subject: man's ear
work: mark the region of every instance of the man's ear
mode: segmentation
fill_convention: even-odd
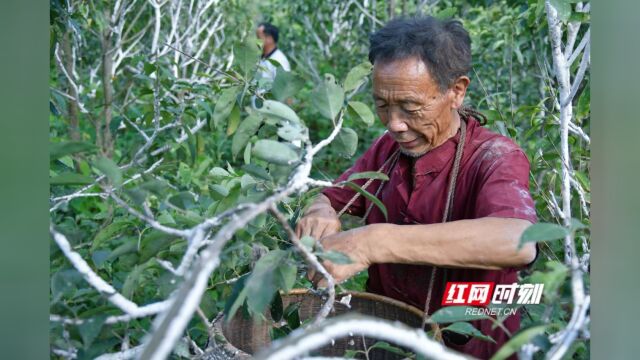
[[[462,106],[466,93],[466,91],[470,83],[470,79],[466,76],[459,76],[450,88],[449,90],[452,92],[452,109],[456,110]]]

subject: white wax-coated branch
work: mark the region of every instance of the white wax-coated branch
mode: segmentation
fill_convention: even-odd
[[[335,300],[335,280],[332,276],[321,263],[315,254],[310,251],[303,245],[293,229],[292,229],[284,215],[274,206],[270,209],[271,212],[284,228],[294,246],[301,254],[305,260],[315,271],[319,273],[325,278],[327,282],[328,298],[316,316],[314,323],[318,323],[328,316],[333,307]]]
[[[76,96],[74,100],[78,106],[79,110],[84,113],[89,113],[86,109],[79,96],[80,92],[78,87],[73,77],[67,71],[60,57],[59,52],[59,47],[57,43],[56,44],[54,52],[54,56],[59,67],[67,79],[70,85],[73,89]]]
[[[581,41],[578,46],[568,58],[568,66],[571,66],[572,64],[577,58],[588,43],[590,43],[590,27],[583,36],[582,40]]]
[[[84,259],[76,252],[71,248],[70,244],[65,236],[54,229],[53,226],[50,226],[50,232],[54,240],[65,256],[70,261],[73,266],[90,285],[107,298],[107,300],[131,317],[142,317],[155,314],[167,308],[169,304],[168,300],[147,305],[140,307],[135,303],[126,298],[108,283],[95,273]]]
[[[561,50],[562,30],[557,10],[550,2],[546,0],[545,4],[549,29],[549,34],[552,50],[552,56],[556,79],[558,80],[560,105],[560,135],[561,139],[562,181],[561,185],[563,222],[566,227],[570,227],[571,223],[571,170],[569,146],[568,140],[569,126],[573,115],[572,110],[572,101],[575,94],[571,88],[569,72],[570,68],[567,64],[567,58]],[[547,355],[549,359],[561,359],[575,339],[583,324],[582,318],[589,307],[589,296],[585,297],[583,275],[575,245],[573,233],[569,233],[564,239],[565,261],[571,269],[571,282],[573,309],[571,318],[564,332],[561,343],[553,348]],[[583,54],[583,63],[588,64],[588,43]],[[579,73],[573,83],[576,90],[582,75]]]
[[[131,214],[137,217],[148,224],[155,229],[168,234],[177,236],[187,238],[192,234],[189,230],[183,230],[177,229],[160,224],[158,221],[151,217],[143,214],[134,209],[130,206],[123,200],[113,193],[111,193],[110,196],[115,202],[126,210]]]
[[[219,255],[226,244],[237,231],[245,226],[258,215],[265,212],[290,195],[307,189],[314,155],[330,142],[325,139],[313,147],[309,146],[301,164],[296,167],[293,174],[285,188],[278,191],[261,202],[256,204],[237,214],[233,215],[232,219],[219,229],[208,246],[200,252],[200,256],[185,280],[170,298],[171,304],[167,310],[158,316],[154,322],[152,335],[145,341],[145,349],[139,358],[144,359],[164,359],[168,356],[187,325],[200,302],[202,295],[206,289],[210,275],[216,269],[220,262]],[[343,118],[342,111],[336,126],[327,139],[332,139],[336,137],[342,126]],[[207,231],[214,222],[206,221],[197,227]]]
[[[351,335],[361,335],[391,342],[410,349],[414,352],[430,359],[461,360],[470,358],[447,348],[430,338],[420,329],[411,328],[399,322],[392,322],[362,315],[349,314],[330,319],[320,324],[297,330],[283,340],[274,342],[271,348],[260,353],[256,356],[256,360],[283,360],[294,359],[320,347],[330,344],[332,340]]]
[[[546,358],[550,360],[558,360],[562,359],[573,343],[578,335],[580,331],[582,331],[588,323],[590,318],[587,313],[590,307],[590,297],[588,294],[579,306],[574,307],[571,318],[566,328],[561,333],[558,343],[548,351]]]

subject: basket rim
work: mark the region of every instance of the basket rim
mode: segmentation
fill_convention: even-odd
[[[361,299],[377,301],[401,308],[421,318],[424,316],[424,312],[413,306],[396,299],[373,293],[356,291],[347,291],[336,294],[336,298],[343,297],[349,295]],[[251,358],[251,355],[236,347],[228,341],[222,346],[226,351],[242,358]],[[224,335],[224,325],[225,315],[221,312],[213,322],[214,332],[226,339]],[[289,292],[280,291],[281,296],[308,295],[306,294],[316,295],[310,289],[304,288],[291,289]]]
[[[347,291],[336,294],[336,298],[345,296],[350,295],[353,297],[381,302],[396,306],[403,309],[408,311],[421,318],[423,317],[424,313],[422,310],[420,310],[414,306],[399,300],[391,298],[386,296],[368,292],[352,291]],[[297,288],[287,292],[280,291],[281,295],[298,295],[313,294],[309,289],[303,288]]]

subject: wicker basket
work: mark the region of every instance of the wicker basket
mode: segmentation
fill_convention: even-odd
[[[215,324],[217,332],[223,336],[228,343],[224,346],[226,354],[233,354],[236,359],[250,359],[250,355],[270,345],[271,341],[269,333],[272,321],[269,311],[265,315],[269,321],[255,322],[251,319],[245,319],[241,313],[236,314],[232,320],[225,324],[224,318],[220,318]],[[336,296],[338,302],[343,296],[351,295],[350,308],[343,304],[336,302],[330,317],[350,312],[355,312],[393,321],[399,321],[415,328],[420,328],[423,312],[414,307],[399,301],[375,294],[359,292],[348,292]],[[322,298],[309,292],[305,289],[296,289],[282,296],[284,308],[294,302],[300,302],[299,313],[301,321],[311,318],[319,311],[324,302]],[[346,350],[364,350],[362,335],[339,339],[335,339],[335,343],[314,351],[312,355],[323,356],[343,356]],[[371,349],[369,353],[369,359],[402,359],[403,357],[382,349]],[[378,340],[365,338],[367,349]]]

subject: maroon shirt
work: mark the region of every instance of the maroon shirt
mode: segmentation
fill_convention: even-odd
[[[467,132],[455,193],[451,221],[487,217],[516,218],[537,222],[534,204],[529,192],[529,162],[523,151],[510,139],[483,128],[475,119],[468,119]],[[448,183],[457,144],[460,136],[460,132],[455,136],[416,160],[413,168],[409,157],[402,155],[398,160],[379,196],[388,211],[388,222],[375,204],[366,220],[367,224],[387,222],[397,224],[429,224],[441,222],[446,200]],[[424,310],[431,266],[399,264],[376,264],[369,267],[368,291],[400,300]],[[431,314],[440,308],[446,281],[485,281],[510,284],[518,281],[516,268],[497,270],[438,268],[429,309]],[[355,165],[342,174],[335,182],[344,181],[350,174],[365,171],[377,171],[399,145],[386,132],[356,161]],[[485,320],[471,323],[483,333],[492,336],[496,344],[473,338],[463,345],[456,345],[446,340],[447,346],[482,359],[490,358],[509,338],[500,328],[492,330],[492,322]],[[329,198],[334,209],[339,212],[354,195],[354,189],[336,187],[327,189],[323,193]],[[371,203],[361,196],[348,210],[349,214],[362,217]],[[519,328],[520,317],[516,314],[505,320],[504,324],[513,335]],[[372,194],[378,189],[380,182],[375,180],[367,189]],[[360,186],[367,180],[355,180]]]

